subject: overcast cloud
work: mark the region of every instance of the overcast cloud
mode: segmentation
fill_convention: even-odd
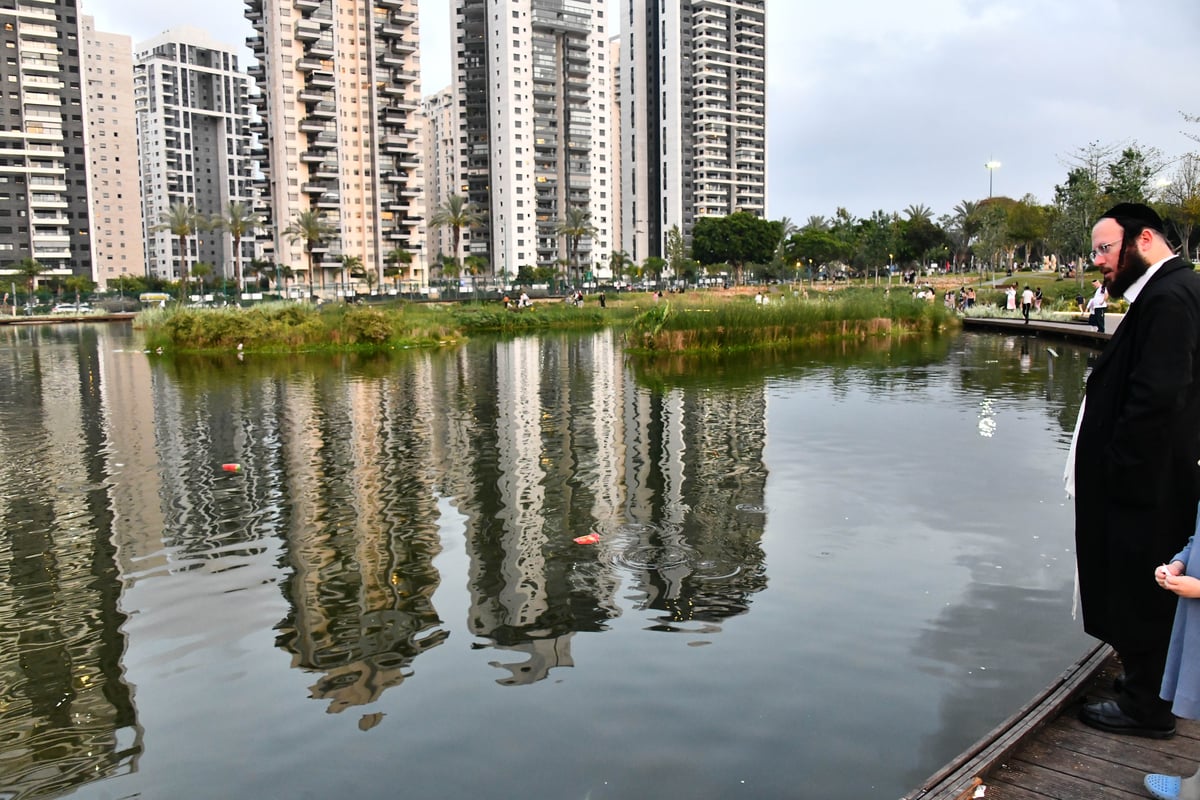
[[[1195,0],[864,0],[768,0],[768,213],[802,223],[811,215],[831,216],[840,205],[858,217],[922,203],[942,215],[959,202],[988,196],[988,160],[1002,163],[992,174],[994,193],[1018,198],[1028,193],[1047,203],[1067,173],[1063,161],[1092,142],[1115,144],[1131,142],[1160,149],[1168,159],[1200,149],[1184,132],[1200,135],[1200,124],[1187,124],[1179,112],[1200,113],[1200,3]],[[251,32],[240,0],[82,0],[101,30],[129,34],[136,43],[178,24],[206,28],[219,40],[240,46]],[[450,0],[420,0],[424,92],[438,91],[450,82]]]

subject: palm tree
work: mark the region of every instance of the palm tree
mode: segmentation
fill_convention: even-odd
[[[435,228],[448,226],[452,229],[453,243],[453,256],[457,265],[460,251],[461,232],[465,228],[469,229],[483,224],[483,216],[466,198],[459,195],[451,195],[443,204],[438,207],[430,218],[429,225]]]
[[[35,259],[31,257],[26,257],[16,264],[16,271],[25,278],[28,288],[28,292],[27,303],[32,305],[36,284],[37,276],[45,270],[45,267]],[[13,301],[15,306],[16,301],[15,296]]]
[[[241,244],[242,238],[251,234],[263,224],[261,217],[255,213],[251,207],[244,203],[230,200],[223,214],[215,215],[211,220],[210,225],[212,229],[223,229],[229,232],[233,240],[234,258],[234,279],[239,296],[243,290],[241,263]]]
[[[577,273],[579,266],[577,262],[579,240],[586,236],[593,236],[596,232],[596,228],[590,223],[590,213],[581,207],[568,207],[564,217],[555,225],[555,233],[566,238],[568,269]]]
[[[197,262],[192,268],[192,275],[197,278],[200,284],[200,293],[202,297],[205,293],[206,285],[206,278],[213,274],[214,270],[213,266],[204,262]]]
[[[298,213],[294,219],[285,230],[284,234],[293,244],[299,241],[304,241],[308,258],[308,274],[309,294],[311,297],[313,285],[312,281],[315,264],[314,249],[320,244],[336,234],[336,230],[330,224],[325,221],[323,213],[316,209],[309,209]]]
[[[977,202],[965,200],[954,207],[954,219],[961,239],[960,243],[964,260],[968,257],[971,243],[981,230],[983,222],[980,213],[981,209]]]
[[[160,212],[159,223],[150,230],[157,231],[168,231],[173,235],[178,237],[180,257],[180,303],[183,303],[187,293],[188,283],[187,238],[196,234],[204,227],[204,218],[191,204],[179,202],[171,205],[168,211]]]
[[[910,221],[919,221],[932,223],[932,209],[922,204],[910,204],[904,211]]]
[[[387,253],[385,257],[385,262],[391,266],[385,270],[385,274],[390,271],[392,277],[398,277],[401,271],[400,264],[409,265],[413,259],[412,254],[402,248],[397,247]],[[397,291],[399,288],[397,279]]]
[[[363,264],[361,257],[354,255],[346,254],[341,257],[343,276],[343,282],[349,287],[348,276],[354,276],[362,270]]]

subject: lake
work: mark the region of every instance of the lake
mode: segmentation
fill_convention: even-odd
[[[1073,512],[1061,476],[1091,350],[1030,337],[970,333],[888,346],[839,346],[796,354],[643,363],[627,358],[613,332],[530,337],[376,356],[170,358],[144,351],[127,323],[0,327],[0,798],[515,798],[897,798],[1031,698],[1091,645],[1074,614]]]

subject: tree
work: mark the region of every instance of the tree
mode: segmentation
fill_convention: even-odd
[[[66,279],[64,283],[67,290],[74,293],[76,305],[80,304],[80,294],[86,295],[91,293],[95,287],[95,283],[86,277],[78,275],[72,275]]]
[[[1163,189],[1163,216],[1174,228],[1179,238],[1183,256],[1188,256],[1193,231],[1200,225],[1200,155],[1188,153],[1180,158],[1172,182]]]
[[[1147,203],[1154,190],[1154,181],[1163,169],[1163,161],[1161,153],[1155,148],[1142,149],[1135,142],[1122,150],[1120,157],[1106,166],[1107,180],[1102,187],[1111,203],[1125,202]]]
[[[1048,214],[1032,195],[1027,195],[1009,209],[1007,219],[1007,238],[1012,244],[1024,246],[1025,251],[1025,262],[1032,262],[1034,251],[1044,243],[1048,230]]]
[[[849,258],[849,254],[842,242],[829,231],[815,228],[806,228],[791,236],[783,252],[787,263],[796,264],[815,270],[825,265]]]
[[[972,244],[978,235],[982,225],[979,204],[972,201],[964,200],[953,208],[954,214],[952,218],[956,237],[956,251],[961,255],[961,262],[965,262],[969,256]],[[960,260],[956,255],[956,261]]]
[[[27,302],[32,303],[36,288],[36,284],[37,276],[45,271],[45,267],[35,259],[30,257],[26,257],[16,264],[16,268],[18,273],[25,279],[28,289],[28,295]]]
[[[643,275],[649,275],[653,277],[656,284],[661,281],[662,275],[667,263],[664,259],[655,256],[651,256],[644,259],[642,270]]]
[[[626,252],[622,250],[620,251],[611,251],[609,258],[609,269],[614,280],[620,280],[627,272],[629,267],[633,266],[632,260]]]
[[[724,217],[703,217],[697,220],[693,229],[693,257],[702,264],[728,263],[733,267],[736,280],[740,282],[744,266],[748,263],[769,263],[779,238],[782,223],[769,221],[744,211],[738,211]]]
[[[204,218],[192,205],[180,202],[172,204],[168,210],[160,214],[159,223],[152,227],[153,231],[168,231],[178,238],[180,257],[180,278],[179,299],[182,304],[187,296],[188,282],[187,239],[204,228]]]
[[[402,248],[397,247],[388,252],[385,258],[385,262],[390,266],[385,269],[384,274],[393,277],[396,281],[396,287],[399,291],[398,278],[401,271],[400,265],[410,265],[413,259],[412,254]]]
[[[200,295],[206,294],[206,278],[214,273],[214,269],[212,265],[204,262],[197,262],[192,268],[192,275],[197,278],[200,284]]]
[[[316,209],[308,209],[298,213],[294,219],[285,230],[284,234],[293,243],[304,241],[308,258],[308,277],[309,293],[311,296],[313,285],[312,279],[315,266],[315,258],[314,249],[323,242],[336,234],[336,230],[325,221],[323,213]]]
[[[591,237],[596,233],[596,229],[591,223],[590,219],[591,215],[586,209],[576,206],[567,207],[564,217],[555,225],[555,233],[565,238],[568,268],[577,283],[580,278],[580,266],[578,262],[578,252],[580,240],[585,237]]]
[[[772,267],[777,270],[786,270],[787,266],[785,262],[784,253],[787,241],[798,229],[789,217],[785,216],[779,220],[780,230],[779,229],[780,237],[776,245],[772,258]]]
[[[230,201],[222,214],[215,215],[211,220],[210,225],[211,229],[223,229],[228,231],[233,240],[234,260],[234,277],[237,293],[241,294],[243,287],[241,260],[242,256],[241,243],[243,237],[250,235],[263,224],[262,219],[247,204],[237,201]]]
[[[482,225],[483,221],[481,213],[465,198],[459,195],[451,195],[442,205],[438,207],[430,218],[429,225],[435,228],[448,226],[452,229],[453,249],[453,258],[457,266],[460,250],[461,233],[464,228],[468,229]]]
[[[362,273],[363,267],[363,262],[360,256],[345,254],[341,258],[343,283],[345,287],[344,295],[349,295],[350,277],[357,277]]]
[[[667,264],[671,274],[676,278],[680,277],[687,271],[687,254],[683,236],[677,223],[667,232],[665,252]]]

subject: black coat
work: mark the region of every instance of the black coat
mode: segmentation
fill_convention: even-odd
[[[1076,548],[1085,632],[1114,646],[1120,652],[1167,646],[1173,619],[1176,596],[1157,587],[1152,571],[1180,550],[1194,530],[1200,485],[1200,276],[1178,258],[1167,260],[1149,280],[1097,360],[1087,380],[1085,409],[1076,444]]]

